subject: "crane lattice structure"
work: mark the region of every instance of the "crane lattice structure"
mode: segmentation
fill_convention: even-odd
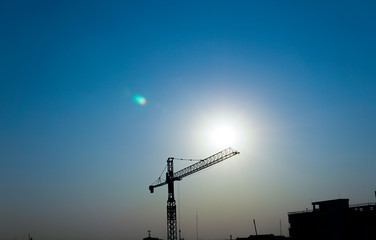
[[[209,157],[198,161],[198,162],[180,170],[174,173],[173,166],[173,157],[167,158],[167,168],[166,177],[165,181],[162,181],[160,176],[155,183],[149,186],[149,189],[152,194],[154,192],[154,188],[162,186],[168,184],[167,214],[167,240],[177,240],[177,227],[176,206],[176,202],[174,196],[174,182],[182,180],[182,178],[202,170],[213,165],[218,163],[235,155],[239,154],[239,152],[231,148],[228,148],[224,150],[213,155]]]

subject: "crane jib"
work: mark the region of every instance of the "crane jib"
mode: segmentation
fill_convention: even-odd
[[[180,179],[194,173],[211,166],[222,161],[231,157],[237,154],[239,154],[240,153],[230,148],[229,148],[200,161],[177,172],[173,173],[174,178]]]
[[[235,155],[239,154],[239,152],[231,148],[226,149],[198,162],[180,170],[174,173],[170,180],[174,181],[178,181],[182,180],[182,178],[187,176],[204,169],[222,161],[231,157]],[[159,178],[155,184],[149,186],[149,189],[152,194],[154,192],[154,188],[162,186],[167,184],[167,180],[163,182],[161,182]],[[172,162],[173,158],[169,158],[168,162]]]

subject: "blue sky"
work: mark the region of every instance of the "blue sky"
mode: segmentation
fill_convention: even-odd
[[[161,186],[151,195],[147,188],[160,174],[168,157],[187,158],[205,158],[221,150],[229,144],[241,154],[185,179],[176,186],[183,238],[196,238],[195,219],[198,211],[200,239],[220,239],[253,235],[252,219],[256,219],[259,232],[279,234],[279,222],[281,218],[284,235],[288,234],[287,212],[309,208],[311,202],[341,197],[356,203],[374,201],[376,157],[376,69],[376,30],[375,3],[371,1],[316,1],[312,2],[290,1],[192,1],[186,2],[154,1],[6,1],[0,4],[0,167],[0,227],[0,239],[24,239],[30,231],[36,240],[89,239],[139,239],[146,236],[149,228],[156,237],[166,239],[166,210],[167,190]],[[214,126],[224,124],[236,133],[234,139],[225,136],[223,141],[213,141]],[[133,99],[136,95],[144,97],[143,105]]]

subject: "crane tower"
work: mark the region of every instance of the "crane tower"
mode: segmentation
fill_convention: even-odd
[[[174,182],[182,180],[182,178],[204,169],[218,163],[235,155],[239,154],[239,152],[231,148],[228,148],[224,150],[213,155],[209,157],[198,161],[198,162],[180,170],[174,173],[173,164],[174,157],[167,158],[167,165],[166,178],[163,182],[160,177],[156,180],[154,184],[150,185],[149,188],[150,192],[153,193],[155,188],[168,184],[167,214],[167,240],[177,240],[177,227],[176,206],[176,202],[174,196]]]

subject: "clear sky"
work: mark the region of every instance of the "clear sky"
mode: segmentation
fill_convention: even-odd
[[[199,238],[212,240],[247,236],[254,233],[252,219],[256,219],[258,232],[279,234],[279,223],[281,219],[283,235],[288,235],[287,212],[308,209],[312,201],[350,197],[350,203],[373,202],[376,188],[376,5],[374,1],[77,1],[14,1],[0,2],[0,240],[24,240],[30,231],[35,240],[106,240],[142,239],[151,230],[153,236],[166,239],[166,210],[167,190],[164,185],[150,194],[147,187],[160,176],[168,157],[187,158],[206,158],[230,145],[241,154],[182,180],[176,187],[180,225],[184,239],[196,239],[196,210],[198,216]]]

